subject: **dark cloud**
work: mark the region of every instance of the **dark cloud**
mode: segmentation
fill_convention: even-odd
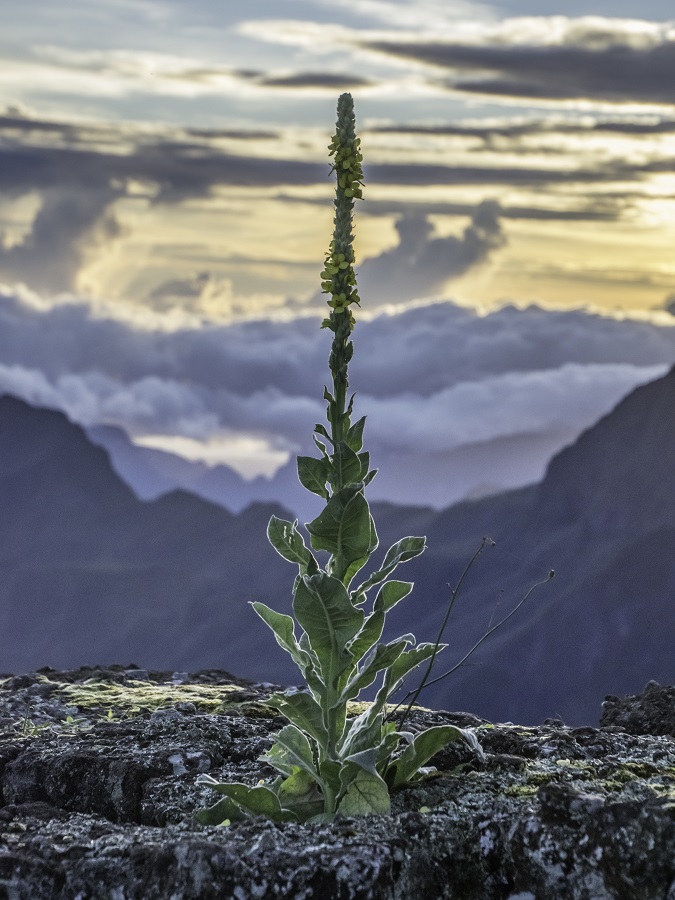
[[[522,137],[568,134],[584,136],[595,133],[610,133],[637,137],[675,133],[675,119],[656,119],[652,117],[648,119],[590,120],[586,118],[582,121],[567,120],[531,119],[526,121],[495,123],[490,121],[483,123],[422,125],[408,124],[375,126],[366,130],[375,133],[409,135],[464,137],[477,138],[488,146],[493,145],[496,139],[518,142]]]
[[[609,197],[605,194],[595,198],[580,200],[578,208],[566,209],[513,205],[499,205],[499,215],[501,219],[562,221],[614,221],[619,219],[630,198],[623,195]],[[399,201],[388,199],[383,200],[368,198],[367,210],[368,216],[382,216],[414,214],[421,216],[437,215],[450,216],[473,216],[476,208],[476,204],[439,201]],[[301,197],[280,193],[279,198],[285,202],[327,206],[333,202],[331,198]]]
[[[115,200],[145,185],[146,197],[154,203],[176,203],[208,195],[220,185],[276,187],[327,184],[328,164],[231,153],[211,141],[224,132],[175,133],[164,137],[124,127],[71,126],[14,115],[0,119],[0,196],[17,197],[31,193],[40,194],[41,209],[21,245],[0,248],[0,275],[7,280],[22,280],[40,290],[71,290],[75,285],[78,268],[100,243],[117,235],[119,228],[112,212]],[[645,173],[673,170],[672,160],[654,160],[633,165],[620,160],[594,168],[515,166],[458,166],[415,164],[376,163],[366,166],[366,180],[373,184],[404,185],[506,185],[527,186],[566,185],[637,180]],[[615,219],[622,203],[582,199],[580,209],[560,212],[519,207],[507,208],[502,215],[513,218]],[[441,258],[445,252],[446,265],[457,248],[452,242],[443,244],[427,235],[424,262],[418,263],[417,272],[429,272],[423,285],[442,284],[435,276],[443,270]],[[424,204],[396,205],[395,199],[380,203],[379,213],[406,211],[417,230],[425,228],[421,218],[434,210]],[[470,208],[456,206],[457,214],[474,213]],[[407,235],[408,247],[413,248],[413,235]],[[465,252],[473,238],[467,234]],[[377,202],[371,212],[378,214]]]
[[[310,72],[299,72],[294,74],[284,75],[271,75],[256,79],[257,83],[263,86],[272,87],[295,88],[315,88],[345,91],[375,84],[371,80],[352,74],[344,73]]]
[[[189,136],[211,140],[224,139],[247,140],[271,140],[279,138],[280,133],[272,130],[262,130],[212,129],[189,128],[185,130]]]
[[[404,301],[440,293],[448,281],[464,274],[470,269],[485,261],[490,253],[507,243],[499,221],[499,206],[494,201],[485,201],[474,210],[471,223],[466,227],[461,237],[434,237],[433,226],[425,215],[413,212],[405,213],[396,223],[399,242],[397,246],[363,262],[359,268],[359,286],[364,295],[380,303]]]
[[[0,234],[0,271],[11,280],[28,283],[35,288],[56,293],[75,289],[77,275],[91,251],[101,244],[108,244],[120,234],[122,228],[110,209],[117,196],[113,189],[85,190],[75,193],[57,188],[49,188],[43,192],[41,205],[34,219],[30,230],[20,243],[8,246]]]
[[[529,166],[447,166],[427,164],[405,164],[389,163],[363,166],[367,182],[385,184],[416,185],[491,185],[498,184],[520,186],[540,186],[563,183],[569,185],[630,179],[635,177],[635,169],[621,162],[609,163],[597,168],[577,169],[549,168]]]
[[[671,75],[675,69],[675,40],[647,44],[629,43],[623,33],[613,32],[609,26],[603,35],[595,29],[585,32],[582,26],[577,27],[574,41],[560,44],[493,43],[471,44],[445,42],[369,41],[362,45],[384,54],[451,70],[453,74],[444,83],[453,90],[497,96],[552,100],[587,99],[617,103],[632,102],[675,105],[675,83]],[[469,72],[480,72],[478,78],[466,77]]]

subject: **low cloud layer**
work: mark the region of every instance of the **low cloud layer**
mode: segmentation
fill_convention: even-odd
[[[369,439],[374,453],[394,451],[416,457],[450,452],[464,445],[526,434],[577,431],[594,421],[637,384],[658,376],[675,358],[675,330],[642,322],[613,320],[578,311],[563,313],[505,308],[483,317],[447,302],[424,306],[358,323],[352,377],[359,411],[369,416]],[[96,317],[84,302],[49,306],[29,294],[4,289],[0,294],[0,389],[37,403],[61,408],[82,424],[115,423],[138,435],[182,435],[199,440],[239,433],[265,438],[269,445],[292,452],[308,447],[312,426],[324,416],[321,387],[325,380],[329,337],[311,316],[284,323],[265,320],[169,332],[141,330],[118,320]]]

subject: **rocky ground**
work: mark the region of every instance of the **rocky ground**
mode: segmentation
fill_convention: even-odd
[[[271,686],[240,682],[224,672],[161,673],[114,667],[5,677],[0,686],[0,900],[206,900],[212,898],[435,898],[498,900],[675,900],[675,688],[650,683],[640,697],[606,699],[599,728],[570,728],[555,719],[537,727],[489,723],[464,713],[417,711],[412,722],[418,726],[447,722],[474,729],[484,751],[483,761],[456,743],[433,759],[439,773],[395,795],[392,816],[341,820],[332,825],[274,825],[266,820],[215,828],[198,825],[192,814],[218,797],[194,781],[200,772],[253,784],[273,773],[257,760],[283,722],[263,705]]]

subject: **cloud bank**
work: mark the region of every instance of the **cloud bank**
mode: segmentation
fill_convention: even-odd
[[[636,321],[621,321],[580,312],[546,312],[536,307],[520,310],[510,306],[483,316],[445,301],[359,321],[355,335],[356,351],[351,371],[359,414],[368,414],[368,441],[374,455],[394,453],[414,461],[446,455],[466,446],[521,436],[576,433],[591,424],[636,385],[657,377],[675,360],[675,329]],[[312,425],[325,417],[320,388],[325,381],[329,336],[318,329],[318,320],[308,316],[289,321],[262,320],[167,331],[142,329],[122,321],[97,315],[81,300],[51,306],[23,290],[0,290],[0,389],[33,402],[63,409],[75,420],[87,426],[105,422],[122,426],[134,436],[179,435],[206,442],[234,435],[251,435],[282,451],[309,450]]]

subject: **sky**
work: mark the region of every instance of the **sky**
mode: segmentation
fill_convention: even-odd
[[[638,384],[660,375],[675,359],[675,18],[664,0],[635,4],[620,0],[506,0],[487,4],[460,0],[231,0],[227,3],[169,0],[0,0],[0,390],[64,410],[79,423],[120,425],[137,443],[212,462],[229,462],[245,475],[271,474],[297,452],[309,450],[312,424],[322,418],[328,338],[317,329],[324,299],[319,292],[319,274],[331,231],[333,187],[326,158],[339,93],[353,93],[367,185],[356,212],[357,275],[361,297],[352,373],[359,413],[367,413],[375,458],[396,460],[397,472],[428,464],[435,477],[449,478],[452,454],[517,438],[561,447]]]

